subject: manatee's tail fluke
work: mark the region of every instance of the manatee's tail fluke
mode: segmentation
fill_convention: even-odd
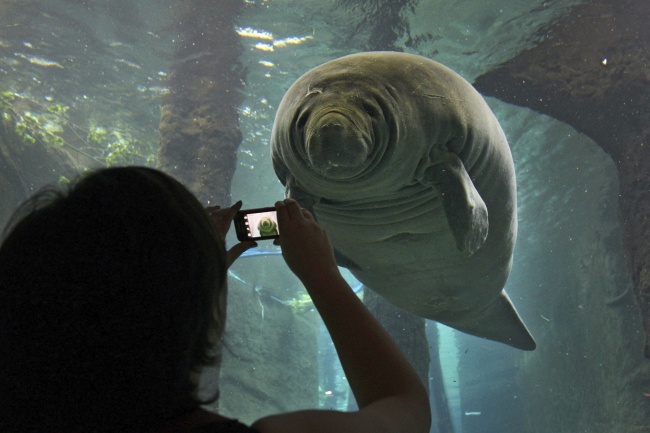
[[[520,349],[530,351],[536,349],[536,342],[528,330],[504,290],[493,302],[474,313],[468,314],[464,314],[460,317],[449,320],[438,320],[439,322],[465,333],[495,341]]]

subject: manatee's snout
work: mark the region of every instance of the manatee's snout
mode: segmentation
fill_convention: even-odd
[[[365,162],[371,150],[371,144],[369,139],[351,119],[345,115],[337,112],[330,112],[323,115],[308,125],[306,145],[307,154],[313,169],[330,178],[342,179],[351,177],[363,170]]]

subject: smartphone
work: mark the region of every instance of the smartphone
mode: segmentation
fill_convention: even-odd
[[[279,231],[276,211],[274,207],[261,208],[245,210],[240,210],[235,216],[234,221],[237,237],[239,241],[254,241],[268,239],[275,239],[279,237]]]

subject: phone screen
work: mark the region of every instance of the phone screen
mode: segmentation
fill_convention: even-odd
[[[275,239],[279,236],[279,231],[277,219],[277,214],[274,207],[244,210],[238,212],[235,218],[235,226],[239,241],[252,240]]]

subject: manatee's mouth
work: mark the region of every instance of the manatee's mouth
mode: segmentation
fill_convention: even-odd
[[[327,178],[340,180],[353,178],[363,172],[367,165],[367,161],[373,149],[373,143],[370,128],[366,127],[362,119],[356,119],[342,110],[329,110],[320,113],[309,120],[306,130],[305,150],[311,166],[316,171]]]

